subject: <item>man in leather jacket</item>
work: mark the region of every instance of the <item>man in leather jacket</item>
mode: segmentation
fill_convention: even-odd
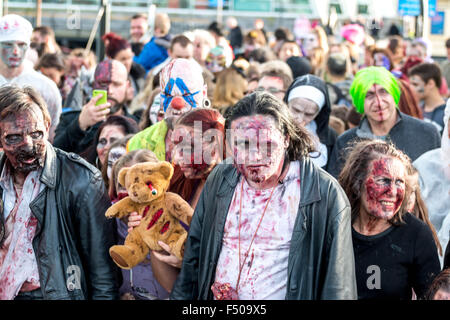
[[[351,215],[349,201],[336,180],[313,163],[308,156],[314,149],[314,144],[303,127],[295,125],[286,105],[269,93],[256,92],[245,97],[233,107],[227,120],[227,137],[233,157],[215,168],[209,176],[198,203],[191,223],[181,270],[171,293],[171,299],[243,299],[247,300],[278,299],[357,299],[351,228]]]
[[[110,204],[100,172],[77,155],[69,154],[54,147],[47,141],[50,123],[50,119],[45,103],[37,92],[31,87],[20,88],[15,86],[0,87],[0,140],[4,153],[0,155],[0,189],[1,199],[0,226],[0,299],[117,299],[117,270],[109,256],[108,249],[114,244],[113,227],[103,214]]]

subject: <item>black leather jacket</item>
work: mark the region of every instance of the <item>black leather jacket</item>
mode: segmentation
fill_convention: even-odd
[[[323,299],[357,299],[354,258],[351,229],[351,210],[347,197],[337,181],[307,158],[301,161],[300,168],[301,194],[298,212],[292,236],[288,262],[286,299],[314,300]],[[225,223],[228,211],[239,177],[237,170],[230,164],[223,163],[217,166],[209,176],[195,210],[186,244],[182,267],[171,294],[171,299],[191,300],[196,299],[214,299],[210,288],[214,281],[217,264],[221,249]]]
[[[33,248],[36,256],[40,280],[40,285],[44,299],[56,300],[61,299],[118,299],[117,270],[108,253],[110,246],[114,245],[114,231],[113,220],[107,220],[104,215],[110,203],[100,172],[76,154],[68,153],[53,147],[47,142],[46,159],[40,180],[45,186],[44,190],[34,199],[30,205],[32,213],[37,219],[38,223],[35,236],[33,240]],[[1,153],[0,168],[4,167],[6,156]],[[0,196],[4,191],[0,187]]]

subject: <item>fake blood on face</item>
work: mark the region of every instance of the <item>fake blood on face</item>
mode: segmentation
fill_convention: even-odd
[[[42,113],[37,106],[33,106],[28,110],[18,113],[3,120],[0,125],[2,134],[1,139],[3,149],[11,164],[14,169],[21,172],[29,172],[37,169],[43,166],[45,160],[46,142],[48,131],[44,121]]]
[[[385,157],[373,161],[371,165],[371,171],[365,182],[365,196],[362,197],[363,205],[365,207],[368,214],[377,218],[388,220],[392,218],[398,211],[404,198],[405,192],[405,184],[404,179],[406,172],[404,166],[399,160],[394,158]]]
[[[233,139],[236,143],[233,147],[234,164],[239,172],[245,176],[246,180],[258,184],[262,184],[267,181],[272,177],[279,175],[282,167],[287,146],[287,140],[279,129],[273,117],[265,115],[255,115],[242,117],[234,120],[231,126]]]

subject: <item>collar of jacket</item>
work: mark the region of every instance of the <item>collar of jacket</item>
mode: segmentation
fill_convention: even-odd
[[[313,170],[315,165],[314,164],[309,157],[304,157],[300,162],[300,202],[299,206],[302,207],[312,203],[317,202],[321,200],[318,170],[322,170],[316,166],[315,170]],[[237,170],[232,164],[232,158],[228,158],[223,162],[228,165],[224,169],[223,173],[224,177],[224,181],[228,184],[230,188],[234,189],[238,183],[241,175]]]
[[[396,122],[389,132],[386,136],[377,136],[373,134],[370,128],[370,125],[367,116],[364,116],[361,120],[356,130],[356,135],[361,138],[366,139],[379,139],[384,140],[388,137],[390,132],[403,120],[403,113],[397,110],[397,114],[398,116]]]
[[[46,153],[44,165],[40,178],[40,181],[53,190],[56,186],[57,165],[56,158],[56,153],[52,145],[47,141],[46,144]],[[4,164],[6,160],[6,155],[2,152],[0,160],[0,168],[3,168]]]

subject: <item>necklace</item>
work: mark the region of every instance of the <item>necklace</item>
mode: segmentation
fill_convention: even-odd
[[[252,245],[260,226],[271,199],[274,191],[277,185],[274,186],[271,191],[269,198],[266,203],[265,207],[262,214],[255,232],[251,240],[249,247],[246,252],[242,264],[241,263],[241,247],[240,240],[241,218],[242,206],[243,190],[244,178],[242,178],[241,189],[240,205],[239,212],[238,238],[238,243],[239,265],[239,272],[237,282],[235,288],[236,288],[236,292],[238,292],[241,273],[245,264],[245,262],[251,249]]]

